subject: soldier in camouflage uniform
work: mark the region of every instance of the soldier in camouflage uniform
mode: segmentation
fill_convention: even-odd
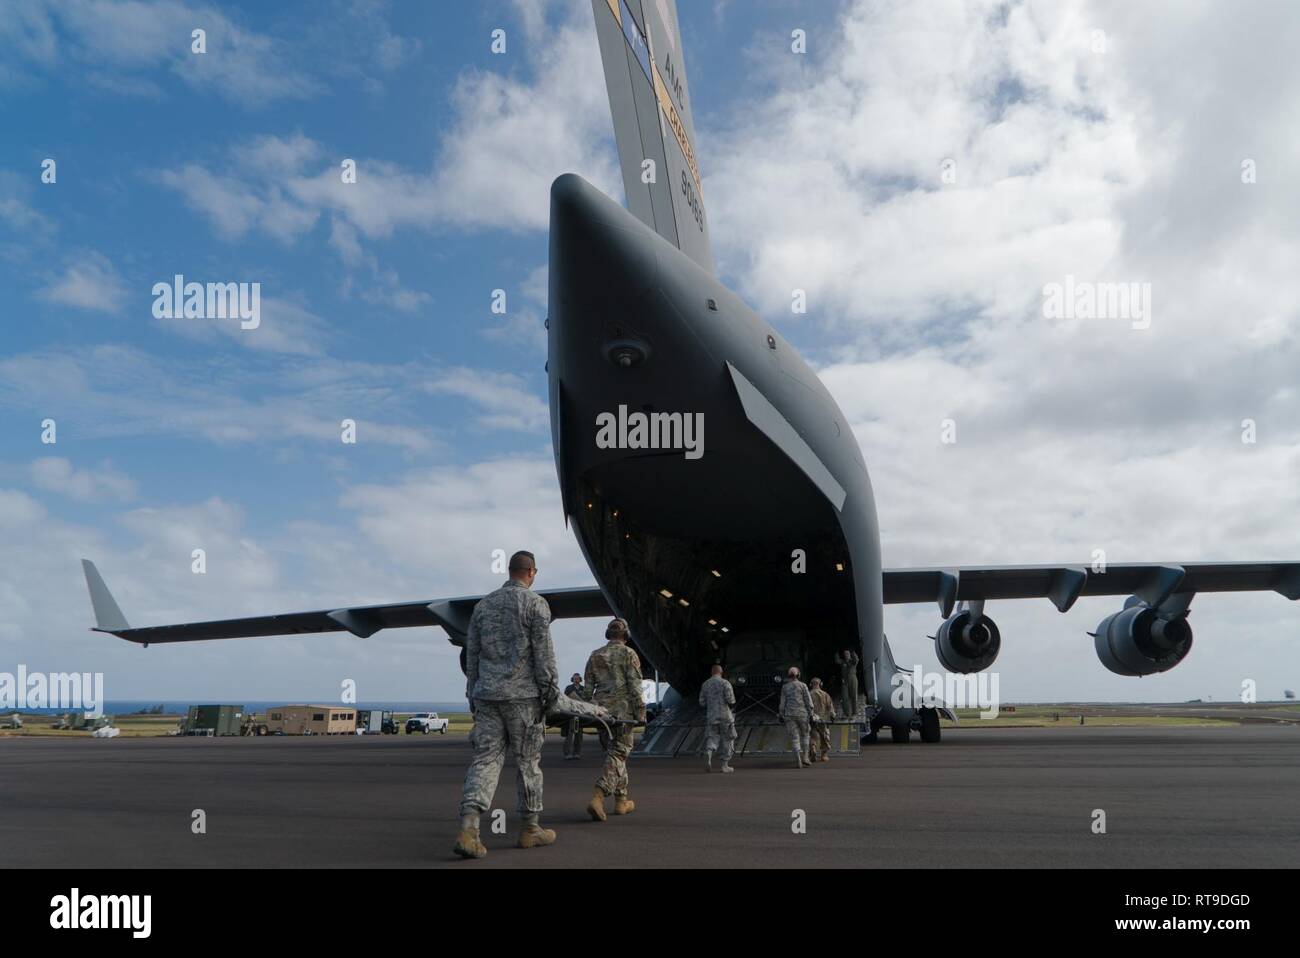
[[[580,758],[583,735],[581,718],[571,717],[565,721],[562,730],[564,741],[563,754],[565,760],[575,760]],[[581,701],[591,702],[591,695],[589,691],[583,684],[583,677],[575,672],[571,677],[571,683],[565,688],[564,693],[567,697]]]
[[[803,756],[809,753],[810,721],[814,711],[813,703],[807,686],[799,680],[799,668],[791,667],[788,672],[788,680],[782,685],[778,712],[779,717],[785,724],[796,761],[796,767],[811,767],[811,761],[805,761]]]
[[[829,760],[829,753],[831,744],[829,723],[835,719],[835,707],[832,698],[822,687],[821,679],[814,677],[810,683],[810,694],[813,705],[812,736],[810,742],[810,757],[813,762],[820,760],[824,762]]]
[[[475,724],[469,736],[474,755],[466,775],[460,809],[461,825],[453,851],[464,858],[482,858],[487,854],[479,835],[479,815],[489,808],[509,747],[514,751],[517,767],[517,797],[523,825],[518,844],[522,849],[552,844],[556,832],[541,827],[537,819],[543,807],[543,780],[540,763],[547,709],[559,695],[557,668],[549,630],[550,610],[545,600],[530,590],[538,569],[530,552],[517,552],[509,562],[510,578],[503,586],[480,600],[472,613],[465,645],[467,694]]]
[[[711,677],[702,685],[699,697],[699,704],[707,709],[706,718],[706,771],[712,772],[713,753],[721,748],[721,772],[728,773],[735,771],[729,763],[733,753],[734,743],[737,737],[732,709],[736,702],[733,688],[730,682],[722,677],[723,667],[716,664],[712,666]]]
[[[633,745],[633,722],[645,721],[645,710],[639,657],[627,644],[629,630],[625,619],[614,619],[606,629],[607,644],[591,654],[585,668],[585,679],[596,704],[605,707],[613,716],[613,739],[602,732],[602,744],[606,749],[606,759],[601,777],[597,780],[587,811],[595,821],[606,821],[604,799],[611,794],[615,797],[615,814],[624,815],[634,810],[635,804],[628,796],[628,776],[626,762]]]
[[[840,672],[840,687],[841,705],[845,717],[851,719],[857,716],[859,709],[859,689],[857,667],[860,658],[850,650],[844,650],[839,660]]]

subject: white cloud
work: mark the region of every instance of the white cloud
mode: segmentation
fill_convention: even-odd
[[[127,293],[126,285],[109,260],[103,255],[93,251],[83,251],[77,260],[68,264],[61,275],[39,291],[37,295],[44,299],[57,304],[110,313],[120,312]]]
[[[48,4],[44,25],[57,22],[63,43],[46,42],[32,58],[47,67],[88,64],[102,87],[115,87],[116,92],[157,94],[155,81],[141,75],[164,69],[194,89],[213,91],[239,105],[258,106],[279,100],[304,98],[320,91],[319,83],[294,65],[284,41],[247,29],[211,6],[164,0],[71,0]],[[191,32],[197,28],[205,29],[207,53],[198,54],[191,52]]]
[[[280,101],[306,99],[326,92],[330,80],[361,83],[370,93],[382,93],[386,80],[421,51],[422,40],[394,35],[388,23],[389,4],[365,0],[331,4],[322,16],[308,20],[295,16],[263,33],[249,28],[240,16],[221,9],[219,5],[168,0],[32,0],[7,4],[0,20],[0,86],[21,86],[54,71],[78,74],[98,90],[117,95],[161,99],[180,81],[194,90],[214,93],[239,106],[257,109]],[[191,51],[191,31],[206,30],[206,53],[196,54]]]
[[[414,424],[406,405],[427,373],[413,364],[392,366],[310,358],[278,358],[270,373],[247,353],[237,361],[209,357],[196,361],[164,360],[120,345],[24,354],[0,359],[0,408],[19,409],[57,418],[74,417],[83,435],[90,437],[159,436],[196,437],[220,444],[267,443],[283,447],[305,440],[324,448],[340,448],[341,420],[350,417],[358,423],[358,444],[376,443],[413,453],[427,452],[438,444],[431,430]]]
[[[234,238],[251,229],[273,230],[273,221],[264,215],[276,200],[291,197],[298,206],[298,222],[326,211],[353,231],[346,239],[335,228],[334,245],[355,255],[356,237],[383,238],[400,229],[472,228],[545,229],[549,214],[549,184],[559,174],[576,169],[615,196],[621,193],[603,77],[589,7],[573,3],[547,15],[546,30],[536,26],[542,11],[525,6],[530,42],[519,44],[527,67],[525,77],[475,70],[462,74],[451,94],[455,115],[428,170],[411,170],[380,158],[357,156],[357,182],[343,184],[336,161],[318,165],[315,174],[286,165],[275,177],[243,180],[197,165],[171,171],[163,182],[183,193],[192,207],[209,217],[221,235]],[[264,153],[274,150],[272,138],[262,137],[257,148]],[[291,215],[283,207],[276,215]]]
[[[54,232],[53,220],[36,210],[28,201],[35,187],[27,180],[12,171],[0,170],[0,223],[28,242],[33,238],[44,238]]]
[[[515,457],[413,472],[391,480],[348,486],[340,496],[337,516],[310,521],[252,522],[242,504],[219,496],[122,512],[111,535],[46,513],[39,503],[19,490],[0,489],[0,565],[11,571],[0,586],[0,658],[32,668],[104,671],[109,698],[157,695],[263,697],[336,695],[344,678],[355,680],[361,699],[456,700],[465,688],[455,649],[440,629],[388,630],[366,641],[338,634],[155,646],[145,653],[137,646],[86,631],[92,620],[78,558],[94,559],[132,626],[483,593],[497,587],[505,576],[492,571],[493,550],[531,549],[539,556],[540,588],[590,584],[586,567],[563,521],[551,458]],[[572,672],[600,642],[598,623],[565,623],[554,629],[561,669]],[[192,551],[205,550],[206,574],[192,572]],[[52,604],[49,595],[68,597]]]
[[[170,332],[205,342],[211,342],[222,336],[250,349],[264,352],[303,356],[322,356],[333,335],[328,323],[301,303],[289,298],[266,296],[259,299],[258,325],[245,329],[241,318],[205,319],[172,318],[156,320],[157,326]]]
[[[523,379],[513,374],[457,367],[448,371],[424,386],[429,392],[455,395],[465,398],[483,411],[475,420],[479,425],[490,428],[526,431],[539,431],[545,429],[549,421],[545,401],[526,389]]]
[[[1245,186],[1239,176],[1242,157],[1276,170],[1300,145],[1291,117],[1300,109],[1300,70],[1259,72],[1257,64],[1288,63],[1300,26],[1283,5],[1266,5],[1248,26],[1222,8],[1096,3],[855,3],[822,39],[824,69],[780,70],[705,139],[705,189],[720,263],[744,295],[821,357],[821,375],[847,415],[871,468],[888,566],[1088,562],[1097,547],[1113,562],[1300,558],[1300,534],[1284,519],[1300,507],[1300,403],[1294,383],[1300,355],[1300,239],[1289,211],[1300,207],[1300,187],[1292,176]],[[1003,627],[1002,692],[1013,698],[1173,699],[1232,694],[1240,679],[1300,665],[1281,637],[1294,629],[1295,606],[1268,594],[1196,598],[1197,650],[1177,670],[1139,684],[1102,671],[1085,634],[1118,603],[1091,599],[1061,618],[1045,603],[996,603],[988,609]],[[1152,283],[1153,321],[1148,330],[1124,321],[1044,319],[1042,286],[1065,278]],[[902,662],[932,663],[933,607],[888,609],[888,630]],[[791,290],[808,290],[809,316],[790,315]],[[957,182],[940,182],[940,162],[955,159]],[[957,444],[940,442],[945,418],[956,420]],[[1258,423],[1258,443],[1240,441],[1246,418]],[[1093,53],[1093,29],[1106,29],[1106,53]]]
[[[531,270],[517,287],[517,294],[512,290],[508,290],[507,304],[511,304],[500,325],[486,327],[482,334],[493,341],[523,347],[538,355],[545,355],[547,347],[547,331],[545,325],[545,317],[548,300],[548,266],[544,264]]]
[[[43,457],[33,461],[29,468],[30,480],[39,488],[64,495],[79,501],[90,502],[105,500],[127,501],[135,497],[137,488],[134,480],[114,469],[110,462],[105,461],[93,469],[77,469],[67,458],[55,457]]]
[[[278,186],[270,185],[260,193],[249,188],[265,178],[265,169],[241,172],[233,175],[216,175],[196,163],[178,169],[161,171],[158,178],[162,184],[181,193],[190,207],[210,219],[219,236],[228,240],[238,239],[256,227],[278,241],[288,245],[314,226],[320,213],[291,202]],[[263,155],[254,162],[273,162],[277,158]],[[266,141],[259,141],[258,148],[267,149]]]

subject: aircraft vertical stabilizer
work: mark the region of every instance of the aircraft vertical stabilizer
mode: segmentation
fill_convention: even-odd
[[[688,91],[675,0],[592,0],[629,210],[709,272],[714,272]]]

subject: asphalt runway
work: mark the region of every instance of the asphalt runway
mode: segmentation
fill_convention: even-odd
[[[515,849],[514,768],[508,764],[495,802],[507,812],[508,835],[485,835],[489,856],[465,863],[450,855],[469,746],[463,737],[237,738],[0,738],[0,863],[7,867],[278,867],[734,867],[1300,867],[1300,726],[1237,727],[945,729],[942,745],[882,743],[803,771],[777,758],[739,759],[734,775],[706,774],[697,759],[642,759],[629,766],[636,812],[595,824],[584,812],[600,764],[597,743],[590,739],[580,762],[561,762],[559,738],[549,735],[544,760],[546,810],[542,821],[559,832],[555,846],[527,851]],[[192,810],[206,812],[207,834],[191,833]],[[1092,833],[1094,808],[1106,813],[1106,834]],[[805,813],[806,834],[791,831],[797,809]]]

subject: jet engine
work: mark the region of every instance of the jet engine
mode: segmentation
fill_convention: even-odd
[[[1169,670],[1183,660],[1191,649],[1193,636],[1186,614],[1162,615],[1160,610],[1139,601],[1130,600],[1123,610],[1104,619],[1094,634],[1096,653],[1105,667],[1116,674],[1128,676],[1145,676]]]
[[[1000,632],[993,620],[982,614],[982,609],[966,607],[944,621],[934,638],[937,656],[944,668],[951,672],[965,674],[982,671],[994,662],[1000,650]]]

